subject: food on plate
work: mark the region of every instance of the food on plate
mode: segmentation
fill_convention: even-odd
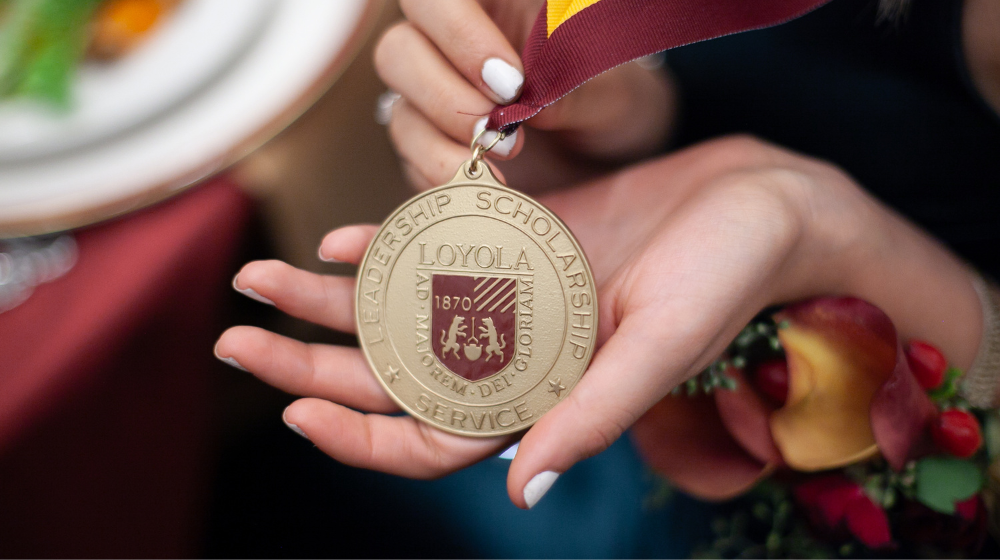
[[[72,81],[76,68],[83,59],[113,60],[127,53],[146,37],[180,0],[0,0],[0,98],[24,97],[44,101],[55,107],[68,108],[71,102]]]
[[[179,0],[105,0],[99,7],[92,23],[92,32],[88,52],[89,56],[102,60],[115,59],[127,53],[143,40],[162,18],[170,11]]]

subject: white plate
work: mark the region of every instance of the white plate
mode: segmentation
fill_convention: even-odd
[[[211,80],[242,54],[263,29],[268,14],[275,6],[274,0],[238,0],[238,9],[234,9],[234,0],[186,0],[137,50],[120,60],[107,64],[91,63],[82,65],[74,81],[73,108],[68,114],[62,114],[38,103],[9,101],[0,103],[0,165],[54,154],[60,151],[87,145],[125,131],[165,112]]]
[[[86,69],[78,85],[78,110],[61,123],[33,108],[15,107],[0,111],[0,219],[0,236],[7,237],[52,232],[94,222],[158,201],[235,161],[288,124],[320,94],[349,60],[374,21],[383,0],[186,0],[143,49],[119,62],[120,67]]]

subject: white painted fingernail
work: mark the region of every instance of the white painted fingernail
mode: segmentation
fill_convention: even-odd
[[[296,425],[286,420],[283,413],[282,419],[286,426],[294,432],[305,439],[309,440],[309,438],[303,430]]]
[[[401,97],[401,95],[391,90],[388,90],[380,95],[377,100],[375,114],[375,121],[379,124],[385,126],[391,122],[393,106]]]
[[[497,143],[490,151],[504,157],[509,155],[517,141],[518,130]],[[479,143],[484,146],[488,146],[496,137],[498,133],[489,129],[479,138]],[[475,137],[484,130],[489,117],[483,117],[476,122],[474,128],[473,137]]]
[[[232,357],[218,357],[221,361],[235,368],[243,371],[248,373],[248,370],[240,364]]]
[[[517,452],[519,447],[519,443],[515,443],[514,445],[507,449],[498,456],[498,458],[508,460],[513,460]]]
[[[485,61],[481,73],[482,79],[491,90],[506,104],[514,100],[519,93],[524,81],[524,77],[516,68],[499,58],[490,58]]]
[[[225,363],[233,367],[248,373],[248,370],[240,364],[232,357],[222,357],[218,352],[217,348],[213,348],[213,352],[216,358]]]
[[[525,487],[523,495],[529,509],[534,507],[548,491],[560,475],[553,471],[545,471],[532,478]]]
[[[233,288],[238,292],[257,301],[270,305],[275,305],[273,301],[261,295],[251,288],[240,289],[236,284],[239,273],[233,279],[232,284]]]
[[[345,262],[338,259],[331,257],[324,256],[321,247],[318,251],[318,256],[321,261],[329,263],[340,263]]]

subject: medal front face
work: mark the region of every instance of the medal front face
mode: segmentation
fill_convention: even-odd
[[[372,370],[393,399],[408,413],[445,431],[470,436],[497,436],[525,430],[568,394],[588,367],[595,346],[597,326],[596,290],[586,257],[568,229],[551,212],[525,195],[502,186],[483,162],[473,174],[467,162],[451,182],[413,198],[391,215],[374,238],[359,269],[356,302],[359,341]]]

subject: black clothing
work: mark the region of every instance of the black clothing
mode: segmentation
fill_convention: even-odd
[[[938,238],[989,275],[1000,278],[1000,120],[982,100],[969,81],[961,45],[961,0],[914,0],[904,21],[876,24],[876,0],[837,0],[799,19],[777,27],[729,36],[668,51],[668,64],[679,79],[681,101],[680,146],[727,133],[746,132],[794,150],[830,161],[849,172],[866,189]]]

